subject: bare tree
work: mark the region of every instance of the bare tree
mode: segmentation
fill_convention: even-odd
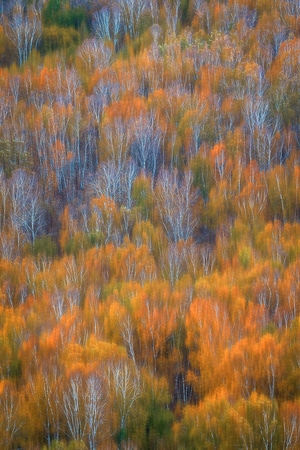
[[[93,72],[97,67],[99,70],[103,69],[109,65],[111,60],[112,55],[112,51],[110,47],[102,40],[98,39],[86,39],[77,50],[77,55],[83,62],[85,66],[86,70]]]
[[[12,225],[18,232],[22,232],[32,244],[37,236],[41,235],[44,232],[46,223],[44,210],[41,204],[38,184],[35,176],[31,175],[20,169],[20,170],[15,171],[10,181],[11,220]]]
[[[133,125],[133,140],[130,153],[132,157],[136,162],[138,167],[144,171],[150,173],[153,179],[156,176],[159,164],[159,156],[162,143],[164,137],[164,133],[158,125],[155,117],[153,113],[151,113],[146,115],[142,114],[136,119]]]
[[[52,365],[50,371],[48,366],[45,363],[45,366],[39,369],[42,373],[42,395],[43,401],[39,407],[41,406],[40,414],[44,414],[43,423],[45,438],[50,448],[51,440],[54,439],[59,440],[60,436],[61,426],[61,416],[60,412],[61,407],[60,403],[59,390],[58,368]]]
[[[269,169],[274,160],[279,163],[282,156],[282,143],[280,142],[275,145],[275,137],[282,128],[281,121],[279,115],[273,116],[271,115],[270,106],[266,100],[260,96],[249,96],[245,99],[243,111],[245,126],[249,136],[249,159],[256,159],[261,169]]]
[[[159,17],[159,9],[158,0],[149,0],[149,7],[151,15],[151,16],[153,23],[158,23]]]
[[[11,448],[13,439],[16,434],[21,427],[20,417],[18,419],[18,403],[17,396],[12,384],[6,381],[2,381],[1,391],[0,396],[0,427],[2,432],[3,440],[0,441],[1,448]]]
[[[110,198],[117,204],[120,200],[121,196],[121,187],[120,183],[121,179],[121,170],[116,166],[115,161],[108,161],[108,162],[101,164],[99,168],[94,177],[93,176],[89,185],[89,189],[93,197],[99,197],[104,196]]]
[[[5,21],[5,33],[8,39],[10,40],[17,51],[19,66],[26,62],[33,48],[37,46],[41,36],[41,19],[39,10],[32,6],[25,8],[22,1],[19,1],[13,9],[11,18]]]
[[[253,96],[249,96],[244,103],[243,113],[246,127],[248,131],[249,135],[249,158],[250,162],[254,158],[256,150],[255,146],[257,139],[255,139],[255,135],[259,137],[262,133],[264,133],[269,121],[269,103],[263,98]]]
[[[87,98],[88,102],[88,108],[89,112],[93,114],[94,119],[99,126],[103,113],[105,104],[105,100],[101,95],[97,94],[93,94]]]
[[[127,361],[120,361],[107,367],[108,368],[108,381],[109,389],[113,396],[115,407],[119,417],[119,423],[118,444],[121,445],[125,437],[128,418],[132,410],[134,405],[141,395],[142,387],[140,374],[135,366],[133,369]]]
[[[280,409],[280,413],[282,420],[283,442],[283,450],[295,449],[295,448],[299,447],[300,439],[300,406],[298,401],[292,402],[287,401],[282,404]]]
[[[252,421],[254,440],[252,448],[259,447],[266,450],[272,449],[276,447],[276,442],[278,438],[279,429],[278,418],[278,408],[276,400],[271,400],[264,398],[263,401],[257,402],[257,404],[253,403],[248,406],[250,406],[248,414],[248,422]]]
[[[66,386],[63,391],[61,406],[64,417],[66,421],[66,433],[69,438],[80,441],[87,441],[89,450],[96,450],[99,446],[104,431],[103,426],[105,419],[105,412],[107,401],[107,392],[103,378],[99,373],[95,372],[88,373],[76,372],[69,377]]]
[[[112,12],[112,33],[114,45],[114,47],[117,51],[118,47],[118,43],[120,38],[120,34],[122,29],[122,18],[120,9],[118,5],[113,5]]]
[[[290,18],[295,18],[294,22],[296,26],[298,20],[300,16],[300,4],[298,0],[275,0],[275,4],[279,12],[282,22],[288,26],[290,26],[291,22]]]
[[[213,270],[215,264],[216,256],[213,249],[213,246],[209,244],[204,244],[199,248],[200,258],[203,270],[203,275],[207,276],[211,274]],[[189,258],[191,261],[191,257],[189,254]]]
[[[121,117],[115,117],[112,121],[106,124],[102,127],[102,131],[103,143],[105,147],[105,152],[108,160],[113,160],[118,170],[122,171],[126,163],[127,158],[132,137],[131,124],[129,120],[125,120]]]
[[[200,20],[200,22],[204,29],[209,33],[210,33],[213,19],[212,16],[211,9],[210,9],[207,1],[203,0],[194,0],[194,8],[195,14]]]
[[[121,13],[121,5],[116,2],[103,7],[99,10],[95,11],[92,16],[92,25],[93,31],[96,37],[105,40],[113,40],[114,48],[117,49],[118,40],[122,27],[122,20],[123,16]]]
[[[121,322],[121,335],[123,339],[124,345],[127,351],[128,356],[133,362],[136,366],[136,361],[134,345],[134,338],[135,330],[131,319],[129,315],[127,315],[125,319]]]
[[[110,40],[111,38],[111,26],[112,14],[109,8],[105,7],[93,13],[92,18],[92,26],[95,36],[98,38],[106,40]]]
[[[180,16],[180,0],[175,0],[172,6],[170,1],[168,0],[164,2],[164,7],[167,24],[169,33],[172,34],[176,34],[178,23]]]
[[[127,208],[131,208],[133,203],[132,194],[132,185],[137,173],[136,165],[130,161],[123,166],[118,164],[114,159],[101,164],[99,169],[92,178],[88,187],[93,197],[99,197],[104,196],[113,200],[115,204],[119,206],[122,205]]]
[[[84,407],[84,413],[86,425],[86,430],[87,438],[90,450],[97,450],[101,439],[100,430],[102,430],[103,435],[103,425],[105,422],[105,410],[107,402],[107,395],[104,382],[101,376],[96,373],[90,373],[85,381],[85,388],[83,393]]]
[[[18,75],[14,75],[9,78],[9,91],[13,99],[15,104],[17,105],[19,99],[20,89],[20,76]]]
[[[120,97],[121,85],[118,80],[114,79],[115,78],[113,75],[108,79],[100,79],[96,86],[94,88],[94,95],[95,95],[99,98],[101,98],[101,100],[105,106],[106,106],[112,103],[112,102],[116,102],[120,100]]]
[[[132,38],[137,37],[139,32],[139,28],[140,21],[148,6],[147,0],[118,0],[119,5],[122,19],[123,19],[124,23],[125,32],[129,33]]]
[[[190,171],[184,173],[181,180],[177,171],[172,172],[162,171],[159,176],[157,184],[154,191],[154,195],[156,200],[156,204],[162,224],[170,241],[175,242],[182,240],[187,240],[193,236],[200,220],[194,211],[195,204],[198,198],[198,194],[194,189],[192,185],[193,181],[192,175]]]
[[[173,290],[176,283],[184,273],[186,265],[185,264],[185,255],[182,246],[180,246],[180,243],[170,243],[166,251],[165,250],[161,252],[160,261],[162,273],[164,278],[168,280]]]
[[[82,378],[79,373],[75,373],[68,381],[68,383],[62,394],[62,403],[61,405],[63,414],[66,421],[67,428],[66,433],[70,439],[75,440],[82,441],[85,435],[86,429],[86,425],[83,420],[82,408],[83,408],[82,402],[83,382]]]

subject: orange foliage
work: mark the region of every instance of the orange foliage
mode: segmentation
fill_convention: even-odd
[[[130,25],[110,2],[81,3],[88,26],[82,25],[73,48],[49,51],[43,37],[29,61],[21,67],[12,66],[7,26],[17,13],[2,2],[3,25],[0,29],[0,430],[0,448],[112,448],[248,448],[297,449],[300,444],[299,375],[300,317],[300,230],[299,97],[300,17],[298,1],[258,0],[144,2],[135,0],[135,6],[148,5],[133,40],[125,27]],[[85,61],[84,52],[95,37],[93,23],[98,13],[108,20],[113,38],[106,40],[107,62],[94,53]],[[26,239],[28,223],[35,231],[33,240]],[[22,185],[24,172],[33,184]],[[77,419],[77,431],[70,426],[72,417]],[[91,422],[99,424],[93,439]],[[68,2],[68,19],[72,17],[72,2]],[[67,407],[78,399],[78,409]]]

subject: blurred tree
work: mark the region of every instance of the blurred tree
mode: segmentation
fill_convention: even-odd
[[[20,170],[15,171],[10,181],[11,222],[11,224],[18,233],[21,240],[21,233],[23,233],[29,241],[32,244],[38,236],[42,235],[45,229],[45,212],[42,206],[39,194],[39,187],[36,179],[34,175],[28,175],[25,171]]]
[[[108,388],[110,389],[110,393],[116,414],[117,414],[117,429],[115,430],[116,440],[118,448],[122,448],[123,443],[127,441],[128,437],[128,433],[127,426],[129,417],[133,410],[138,399],[140,398],[142,390],[142,378],[137,368],[131,366],[129,362],[125,361],[120,361],[109,365],[108,364],[107,370]]]
[[[14,439],[21,429],[21,423],[19,415],[18,417],[19,408],[19,404],[16,391],[14,387],[13,383],[5,380],[1,380],[0,383],[0,430],[1,428],[0,437],[0,441],[2,449],[9,450],[13,445]]]
[[[186,240],[195,236],[196,230],[199,225],[199,218],[196,211],[198,196],[197,192],[193,187],[193,181],[191,172],[186,172],[181,180],[177,171],[172,172],[162,171],[159,176],[154,192],[158,213],[168,238],[172,242],[177,242],[180,240]]]
[[[37,47],[37,45],[41,37],[41,19],[39,10],[34,6],[26,7],[21,0],[15,6],[12,12],[12,17],[5,20],[5,33],[8,39],[11,41],[17,52],[18,58],[18,62],[20,66],[26,62],[32,50]]]

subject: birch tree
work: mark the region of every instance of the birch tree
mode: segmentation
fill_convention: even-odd
[[[154,192],[157,207],[160,218],[167,236],[171,242],[176,242],[180,240],[186,240],[194,236],[196,229],[199,224],[199,217],[194,213],[194,208],[198,198],[198,194],[194,189],[192,184],[193,180],[191,172],[185,172],[181,180],[177,171],[171,172],[164,171],[160,173],[158,182]]]
[[[45,230],[46,221],[45,220],[45,214],[41,204],[39,193],[39,188],[35,176],[27,174],[26,172],[20,169],[14,172],[13,176],[10,181],[11,221],[12,225],[19,234],[23,233],[29,242],[33,243],[37,236],[41,235]]]
[[[12,12],[11,18],[5,20],[5,33],[7,37],[12,43],[17,52],[18,58],[18,62],[20,66],[26,62],[32,50],[37,47],[37,45],[41,37],[41,20],[40,13],[36,7],[32,6],[25,8],[22,1],[17,3]]]
[[[125,439],[126,435],[127,422],[130,414],[136,402],[142,394],[142,384],[140,374],[134,366],[133,369],[127,361],[120,361],[112,364],[108,367],[108,377],[109,389],[113,396],[113,399],[118,416],[119,422],[119,429],[117,439],[119,448],[121,448],[122,443]]]

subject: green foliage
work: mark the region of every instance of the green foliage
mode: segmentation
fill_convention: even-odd
[[[43,10],[43,16],[42,14],[44,24],[47,26],[48,25],[55,20],[60,11],[61,5],[66,2],[60,0],[49,0],[46,4]]]
[[[22,368],[21,361],[17,354],[14,354],[11,361],[9,368],[9,377],[13,379],[19,379],[21,375],[22,371]]]
[[[211,165],[207,158],[206,158],[199,153],[191,160],[191,167],[193,174],[194,181],[194,185],[199,189],[202,197],[206,203],[209,197],[209,193],[213,185],[213,181]]]
[[[90,247],[90,246],[97,245],[98,242],[102,242],[102,237],[100,232],[98,236],[96,233],[91,233],[91,234],[87,236],[80,232],[78,233],[77,233],[72,237],[68,239],[63,249],[64,252],[68,255],[78,255],[78,253],[83,249],[87,250],[86,249]]]
[[[174,417],[171,411],[166,409],[158,404],[154,400],[148,409],[148,415],[145,426],[145,443],[143,447],[145,450],[160,449],[166,449],[170,446],[167,444],[171,442],[172,433],[171,433]]]
[[[36,257],[40,256],[44,256],[48,257],[53,258],[58,255],[58,248],[56,242],[49,236],[42,236],[42,237],[35,239],[35,240],[32,245],[28,246],[28,253]]]
[[[245,269],[249,268],[250,262],[251,262],[252,254],[251,248],[245,246],[240,249],[238,257],[239,257],[239,261],[242,267]]]
[[[89,245],[92,247],[97,247],[101,246],[104,242],[104,236],[102,232],[101,231],[97,232],[95,231],[89,233],[87,238],[88,240]]]
[[[81,26],[87,23],[87,14],[85,9],[81,7],[71,8],[70,7],[67,0],[49,0],[44,7],[42,16],[43,18],[43,22],[46,27],[57,26],[63,28],[73,28],[79,30]]]
[[[32,160],[32,156],[29,151],[26,150],[25,142],[15,140],[11,141],[7,140],[0,140],[0,167],[2,167],[6,177],[10,177],[13,171],[19,168],[31,168],[33,163]]]
[[[53,25],[48,27],[44,27],[40,46],[40,51],[45,54],[59,50],[66,50],[71,51],[76,49],[80,42],[80,33],[72,27],[68,28],[60,27],[56,25]]]
[[[189,0],[181,0],[181,21],[182,25],[187,25],[190,23],[191,11],[193,7],[193,2]]]
[[[152,217],[153,212],[154,204],[153,194],[151,190],[151,180],[144,175],[140,175],[142,176],[136,178],[133,185],[132,190],[132,195],[136,210],[139,216],[140,220],[147,220]]]
[[[50,445],[50,447],[46,446],[41,450],[87,450],[87,446],[82,442],[74,441],[67,443],[63,441],[61,441],[53,440]]]

